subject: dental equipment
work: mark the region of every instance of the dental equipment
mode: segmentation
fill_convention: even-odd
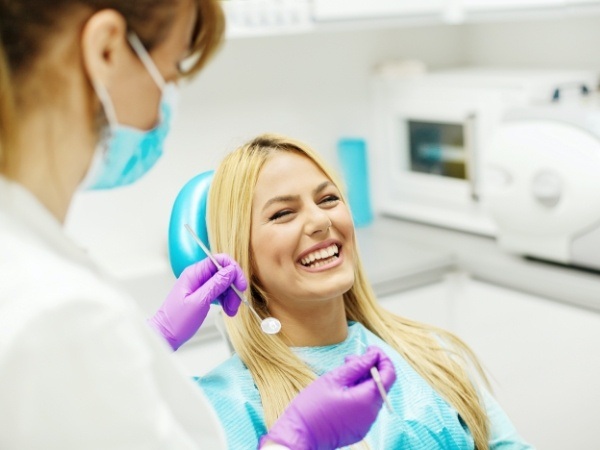
[[[387,408],[390,413],[394,413],[394,411],[389,400],[385,389],[382,383],[381,377],[379,371],[374,365],[370,370],[371,375]],[[366,349],[366,345],[357,338],[355,339],[362,347]]]
[[[229,286],[236,294],[239,298],[250,310],[260,323],[261,329],[264,333],[272,335],[278,333],[281,329],[281,324],[279,320],[273,317],[268,317],[263,320],[246,298],[234,285]],[[186,229],[208,257],[219,270],[223,268],[214,257],[205,244],[200,239],[198,236],[191,228],[188,224],[184,224]]]

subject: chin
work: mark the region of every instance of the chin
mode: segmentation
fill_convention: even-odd
[[[315,292],[315,294],[324,298],[332,298],[344,295],[346,293],[351,289],[354,284],[354,274],[351,274],[351,276],[341,277],[333,282],[331,284],[327,283],[327,288],[318,290],[321,292]]]

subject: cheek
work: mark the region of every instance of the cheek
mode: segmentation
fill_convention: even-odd
[[[262,268],[262,272],[268,275],[267,268],[274,270],[279,270],[284,267],[288,267],[290,262],[294,263],[293,257],[296,251],[297,237],[297,232],[293,227],[283,225],[281,226],[271,227],[267,230],[256,234],[253,240],[252,249],[254,253],[257,266]]]
[[[346,255],[351,257],[349,261],[353,261],[355,257],[354,252],[350,250],[354,248],[355,234],[355,230],[350,212],[345,206],[335,218],[336,227],[341,236],[340,237],[345,241]]]
[[[354,227],[351,214],[348,208],[345,205],[334,212],[335,216],[331,219],[335,222],[336,226],[341,233],[348,239],[352,238],[354,234]]]
[[[254,269],[257,276],[261,279],[260,269],[263,265],[264,254],[262,251],[262,246],[259,237],[252,233],[250,244],[250,250],[254,264]]]
[[[280,256],[274,244],[274,239],[271,237],[268,241],[264,242],[257,241],[253,244],[252,249],[253,254],[255,275],[263,289],[272,295],[274,295],[281,290],[280,280],[287,279],[281,272]]]
[[[144,130],[148,130],[152,128],[156,125],[159,115],[159,108],[161,96],[159,88],[150,80],[144,77],[142,81],[136,79],[130,83],[123,83],[111,91],[111,97],[117,116],[117,120],[121,124]]]
[[[251,251],[254,259],[256,275],[263,284],[264,285],[265,276],[268,277],[273,271],[273,266],[276,265],[278,259],[277,252],[277,239],[270,233],[256,233],[252,235],[251,242]]]

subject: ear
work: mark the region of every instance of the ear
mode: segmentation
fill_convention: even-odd
[[[123,16],[115,10],[105,9],[92,15],[85,24],[82,33],[81,43],[83,64],[91,80],[100,83],[104,86],[108,86],[118,67],[118,62],[129,50],[127,42],[127,25]]]

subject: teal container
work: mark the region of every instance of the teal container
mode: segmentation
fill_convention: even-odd
[[[343,138],[338,141],[337,149],[340,165],[347,189],[348,199],[354,222],[356,227],[363,227],[369,225],[373,220],[373,214],[370,199],[370,186],[368,172],[368,163],[366,143],[364,139],[356,138]]]

